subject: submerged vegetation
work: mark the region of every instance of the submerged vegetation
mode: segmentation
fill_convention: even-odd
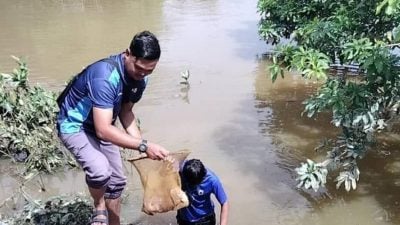
[[[92,208],[91,204],[87,198],[80,196],[76,196],[72,198],[65,196],[59,196],[43,201],[30,201],[25,205],[23,210],[12,218],[3,219],[2,221],[0,217],[0,224],[13,225],[84,225],[89,224]]]
[[[29,86],[28,81],[29,71],[25,63],[16,57],[12,57],[16,60],[18,66],[11,74],[1,73],[0,77],[0,115],[0,156],[7,157],[16,162],[23,162],[25,167],[24,175],[34,174],[41,171],[52,173],[58,168],[64,168],[66,165],[71,166],[75,166],[75,162],[72,157],[60,150],[60,144],[55,129],[55,119],[58,108],[55,99],[57,95],[38,86]]]
[[[16,213],[13,218],[0,218],[0,224],[15,225],[32,225],[41,224],[52,225],[70,224],[83,225],[88,223],[92,208],[86,199],[79,196],[72,198],[59,196],[48,200],[44,202],[37,200],[33,200],[25,190],[24,186],[38,174],[41,181],[41,173],[53,173],[60,169],[75,167],[76,163],[69,153],[62,151],[60,143],[55,130],[56,114],[58,107],[56,103],[56,93],[46,90],[38,86],[30,86],[28,82],[29,71],[25,62],[16,57],[12,57],[16,60],[18,67],[10,74],[0,73],[0,104],[0,157],[10,159],[14,162],[22,163],[23,169],[21,174],[16,174],[17,178],[21,183],[19,188],[14,193],[10,193],[10,197],[0,204],[0,208],[7,206],[10,202],[14,202],[19,199],[23,200],[24,208],[20,213]],[[45,187],[41,185],[40,191],[46,191]],[[24,179],[19,179],[21,175]]]
[[[347,191],[356,188],[360,173],[357,161],[365,156],[374,140],[375,134],[384,130],[398,117],[400,109],[400,58],[393,51],[396,47],[400,47],[400,0],[375,0],[371,1],[339,0],[308,0],[304,1],[290,0],[284,2],[276,0],[259,0],[258,7],[261,17],[259,28],[260,35],[267,41],[278,46],[272,58],[273,63],[270,68],[271,78],[274,82],[278,76],[284,77],[284,70],[298,70],[305,78],[324,79],[324,83],[315,94],[305,101],[305,114],[310,117],[316,116],[319,112],[328,111],[332,113],[332,123],[337,127],[341,128],[341,134],[327,146],[327,159],[323,162],[319,163],[308,160],[297,169],[299,183],[298,187],[312,188],[316,191],[325,184],[329,168],[339,168],[339,174],[336,180],[338,189],[343,183]],[[345,65],[352,65],[357,68],[360,76],[355,79],[351,79],[344,73],[334,75],[329,73],[329,68],[336,66],[342,67]],[[279,45],[281,38],[289,38],[289,44]]]

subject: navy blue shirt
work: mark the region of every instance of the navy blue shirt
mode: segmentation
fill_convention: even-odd
[[[123,54],[109,56],[118,65],[118,69],[108,62],[102,61],[98,61],[90,65],[81,72],[68,93],[60,107],[60,111],[57,118],[57,126],[59,133],[66,134],[76,133],[81,131],[85,131],[94,133],[94,125],[92,111],[94,107],[106,109],[113,109],[113,115],[112,122],[114,123],[120,111],[122,102],[130,101],[134,103],[140,100],[147,83],[147,79],[137,81],[129,77],[125,72],[123,58]],[[118,74],[119,69],[123,74]]]
[[[187,194],[189,201],[189,206],[178,210],[178,214],[180,218],[186,221],[193,222],[199,221],[200,219],[213,213],[214,213],[214,205],[211,199],[211,194],[214,194],[216,198],[221,205],[227,201],[227,197],[225,193],[224,189],[218,177],[211,170],[207,169],[207,173],[203,180],[199,185],[193,186],[189,185],[181,175],[182,185],[182,190]]]

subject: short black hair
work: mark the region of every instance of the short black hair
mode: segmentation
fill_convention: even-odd
[[[206,175],[206,169],[203,164],[199,159],[192,159],[187,161],[186,161],[184,165],[182,170],[182,174],[185,180],[191,185],[196,185],[200,184]]]
[[[131,52],[132,55],[138,58],[140,58],[148,60],[158,60],[160,57],[161,52],[160,47],[158,40],[154,34],[149,31],[143,31],[139,33],[138,33],[134,36],[132,40],[129,48]]]

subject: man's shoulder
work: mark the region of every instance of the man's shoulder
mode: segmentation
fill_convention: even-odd
[[[100,60],[98,61],[97,61],[88,66],[88,67],[86,70],[86,72],[94,76],[94,78],[108,78],[112,73],[115,68],[114,66],[109,63],[105,61]]]
[[[97,83],[102,83],[105,85],[110,85],[114,87],[115,88],[123,84],[121,77],[119,71],[121,69],[116,67],[117,65],[119,68],[119,63],[117,61],[116,64],[111,63],[107,60],[102,59],[93,63],[87,67],[85,72],[86,74],[86,82]],[[106,58],[108,59],[115,60],[110,57],[111,58]],[[97,86],[99,85],[95,85],[93,86]]]

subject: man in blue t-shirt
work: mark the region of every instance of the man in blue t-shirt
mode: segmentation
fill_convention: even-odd
[[[228,212],[229,208],[226,194],[222,185],[218,177],[209,169],[204,167],[203,163],[197,159],[192,159],[185,162],[181,171],[180,170],[180,175],[182,182],[182,189],[188,197],[189,201],[189,206],[178,210],[177,217],[177,221],[179,225],[215,225],[216,221],[214,209],[214,205],[211,199],[211,194],[214,194],[216,198],[221,205],[220,220],[220,225],[227,225]]]
[[[161,52],[157,38],[150,31],[144,31],[135,35],[128,49],[124,52],[96,62],[90,65],[74,78],[57,100],[60,108],[57,118],[57,128],[61,141],[74,156],[83,169],[86,175],[86,182],[94,202],[94,209],[90,225],[120,225],[120,196],[126,184],[126,178],[123,172],[119,147],[138,150],[142,153],[146,153],[150,159],[164,159],[169,153],[164,147],[143,139],[135,121],[135,116],[132,111],[132,107],[141,97],[146,86],[147,76],[153,72],[159,59]],[[123,130],[115,126],[116,117],[119,117]]]

